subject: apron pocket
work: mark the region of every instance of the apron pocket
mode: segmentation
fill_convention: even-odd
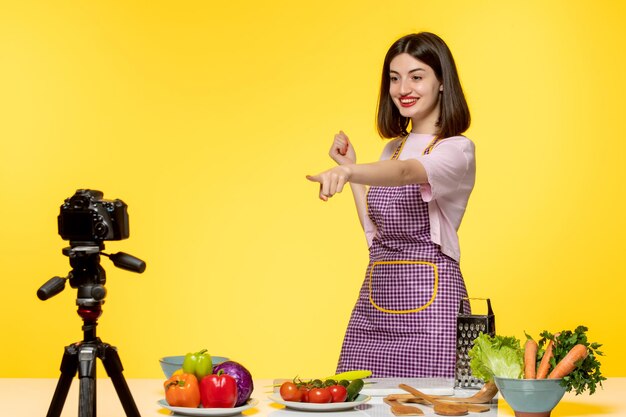
[[[438,287],[438,268],[436,264],[430,262],[422,261],[394,260],[396,261],[378,261],[371,264],[369,272],[369,301],[378,310],[386,313],[399,314],[412,313],[422,311],[434,302]]]

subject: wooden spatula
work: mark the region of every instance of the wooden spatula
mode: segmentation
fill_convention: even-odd
[[[434,412],[437,414],[447,416],[460,416],[468,414],[468,408],[466,404],[450,403],[446,402],[438,401],[416,389],[405,384],[400,384],[398,387],[404,390],[417,397],[427,401],[432,404]]]
[[[415,406],[409,406],[401,403],[394,399],[384,398],[383,401],[390,406],[392,413],[397,416],[420,416],[424,415],[423,411],[419,408]]]
[[[478,413],[485,412],[489,411],[491,409],[489,405],[478,404],[457,402],[458,401],[440,401],[452,404],[462,404],[466,406],[469,412],[474,412]],[[410,394],[406,394],[411,398],[401,397],[397,399],[400,403],[415,404],[431,404],[426,400],[419,398],[415,397]],[[395,395],[404,396],[404,394],[390,394]]]

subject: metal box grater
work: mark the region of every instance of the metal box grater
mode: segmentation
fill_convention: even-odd
[[[472,376],[470,366],[470,360],[468,352],[472,347],[475,340],[481,332],[488,334],[493,337],[495,334],[495,316],[493,312],[489,298],[463,298],[460,303],[459,312],[457,316],[457,350],[455,381],[455,387],[464,388],[481,388],[484,384],[483,380]],[[464,314],[464,302],[470,300],[485,300],[487,304],[487,315]]]

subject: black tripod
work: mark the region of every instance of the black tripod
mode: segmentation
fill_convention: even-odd
[[[78,372],[79,382],[79,417],[96,417],[96,357],[101,360],[107,373],[113,384],[127,417],[141,417],[122,373],[123,369],[119,356],[115,347],[101,341],[96,335],[97,320],[101,316],[106,290],[104,286],[106,279],[105,271],[99,264],[101,251],[104,247],[103,243],[92,244],[65,248],[62,253],[70,258],[70,263],[73,268],[66,278],[54,277],[44,284],[37,292],[38,298],[45,300],[64,290],[66,280],[69,280],[71,287],[78,289],[77,305],[79,315],[83,321],[83,340],[65,347],[60,369],[61,373],[46,417],[60,417],[68,393],[73,379]],[[111,255],[102,254],[109,257],[118,267],[140,273],[145,270],[145,263],[130,255],[121,252]]]

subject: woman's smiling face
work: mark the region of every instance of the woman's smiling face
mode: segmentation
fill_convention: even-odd
[[[389,69],[390,83],[389,92],[392,99],[402,116],[412,119],[413,130],[417,133],[434,133],[429,127],[435,128],[439,118],[440,110],[440,92],[443,91],[443,86],[436,76],[431,67],[406,53],[398,55],[391,60]],[[430,131],[419,131],[425,128]]]

